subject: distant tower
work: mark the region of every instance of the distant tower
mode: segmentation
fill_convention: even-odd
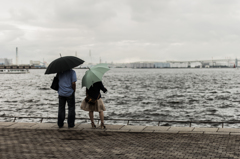
[[[235,62],[235,67],[238,67],[238,59],[236,57]]]
[[[77,58],[77,52],[76,50],[75,55]]]
[[[101,64],[101,56],[100,59],[99,63]]]
[[[18,65],[18,47],[16,47],[16,65]]]

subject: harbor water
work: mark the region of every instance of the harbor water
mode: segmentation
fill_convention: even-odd
[[[103,78],[103,83],[108,90],[107,94],[102,93],[102,98],[107,109],[104,113],[106,119],[135,119],[158,120],[182,120],[187,121],[191,120],[218,121],[233,121],[240,120],[240,70],[236,69],[144,69],[114,68],[107,72]],[[0,83],[0,121],[11,121],[12,119],[3,116],[26,116],[49,117],[57,117],[58,107],[58,93],[50,88],[54,74],[50,75],[44,75],[45,70],[37,70],[31,69],[29,74],[1,74]],[[85,97],[85,88],[81,88],[81,80],[86,70],[84,69],[75,69],[77,76],[77,88],[75,96],[76,100],[76,117],[88,118],[88,113],[80,109],[81,102]],[[156,125],[159,123],[133,122],[129,124],[140,125]],[[220,125],[214,124],[197,124],[196,127],[215,127]],[[26,122],[37,122],[41,119],[20,119],[17,121]],[[106,124],[127,124],[123,121],[106,121]],[[161,125],[168,125],[181,126],[185,124],[173,123],[161,123]],[[240,124],[225,124],[224,127],[240,127]],[[56,120],[46,120],[42,122],[56,122]],[[95,113],[95,118],[98,118],[98,113]],[[79,122],[87,122],[85,121],[76,121]]]

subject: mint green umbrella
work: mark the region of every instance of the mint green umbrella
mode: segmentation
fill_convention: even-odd
[[[87,89],[89,89],[93,84],[97,82],[102,81],[102,78],[105,72],[108,72],[106,71],[110,70],[107,64],[98,64],[92,67],[87,71],[86,70],[85,74],[82,79],[82,87],[86,86]]]

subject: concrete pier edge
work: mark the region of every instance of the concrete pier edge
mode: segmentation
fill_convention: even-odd
[[[217,128],[195,127],[181,127],[161,126],[148,126],[126,125],[112,125],[106,124],[106,129],[101,129],[100,125],[95,125],[98,127],[96,128],[92,128],[90,123],[77,123],[74,128],[68,128],[67,124],[65,123],[63,127],[59,128],[56,123],[39,123],[11,122],[0,122],[0,129],[34,129],[38,130],[41,129],[54,130],[65,131],[69,130],[82,131],[100,131],[105,132],[132,133],[165,133],[184,134],[182,133],[191,134],[195,133],[198,134],[221,135],[240,135],[240,129],[238,128]]]

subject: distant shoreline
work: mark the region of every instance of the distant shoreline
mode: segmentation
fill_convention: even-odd
[[[196,67],[172,67],[156,68],[136,68],[120,67],[112,67],[110,68],[119,69],[236,69],[240,68],[240,67],[235,68],[231,67],[212,67],[208,68],[202,67],[204,68]],[[18,67],[20,68],[16,67],[6,67],[4,68],[0,68],[1,69],[37,69],[35,70],[42,69],[48,69],[46,68],[35,68],[31,67],[27,68],[24,68],[20,67],[22,68]],[[88,68],[73,68],[76,69],[90,69]]]

